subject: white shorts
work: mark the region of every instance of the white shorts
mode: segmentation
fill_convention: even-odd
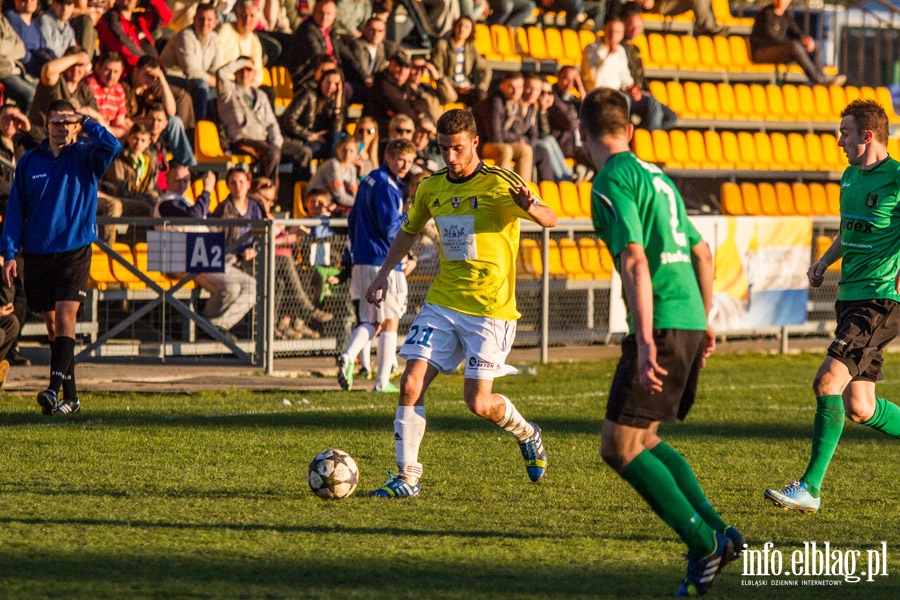
[[[359,323],[379,324],[387,319],[399,319],[407,312],[408,290],[406,278],[402,271],[392,270],[388,277],[388,285],[384,300],[377,307],[369,303],[365,298],[367,290],[377,275],[381,267],[373,265],[353,265],[351,275],[351,300],[359,300]]]
[[[517,373],[517,369],[504,364],[515,337],[516,322],[492,318],[469,315],[447,308],[426,303],[411,325],[409,333],[398,354],[406,360],[424,360],[445,374],[452,373],[464,359],[466,379],[489,380]]]

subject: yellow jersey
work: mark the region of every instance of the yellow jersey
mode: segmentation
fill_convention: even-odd
[[[433,217],[440,237],[440,270],[427,295],[426,302],[472,315],[508,320],[518,319],[520,315],[516,307],[515,289],[516,273],[515,267],[520,235],[519,218],[535,220],[516,204],[509,189],[526,183],[514,172],[482,163],[474,173],[463,180],[453,181],[448,178],[446,169],[441,170],[421,182],[413,202],[403,219],[402,230],[417,235]]]

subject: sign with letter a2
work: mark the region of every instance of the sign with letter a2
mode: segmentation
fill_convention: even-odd
[[[151,231],[147,233],[148,243],[148,270],[169,273],[192,273],[225,272],[225,249],[226,245],[224,232],[201,232]]]

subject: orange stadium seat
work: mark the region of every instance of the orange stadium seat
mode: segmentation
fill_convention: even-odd
[[[715,71],[717,72],[727,70],[727,66],[720,64],[718,58],[713,38],[709,36],[703,35],[696,38],[700,64],[700,70]]]
[[[886,87],[880,86],[875,89],[875,100],[884,108],[889,120],[895,122],[900,121],[900,117],[895,110],[892,96],[890,90]]]
[[[647,37],[649,51],[652,58],[652,62],[655,63],[657,68],[662,69],[672,69],[673,65],[669,58],[665,39],[663,35],[658,33],[650,33]]]
[[[713,36],[712,41],[715,52],[716,63],[720,66],[723,71],[741,72],[744,70],[739,66],[734,64],[731,53],[729,39],[725,36]]]
[[[757,186],[759,196],[762,215],[767,216],[778,216],[781,214],[779,209],[776,192],[774,187],[771,183],[765,182],[760,182]]]
[[[811,205],[811,214],[818,216],[825,216],[830,215],[830,211],[824,184],[817,182],[810,182],[808,188]]]
[[[674,129],[669,132],[669,141],[673,158],[672,164],[673,168],[696,169],[702,168],[701,163],[694,161],[691,151],[688,144],[685,132],[681,130]],[[677,167],[674,166],[676,164],[680,165]]]
[[[831,102],[832,113],[838,117],[848,103],[845,88],[841,86],[827,86]]]
[[[731,10],[730,4],[728,0],[712,0],[712,8],[718,24],[728,26],[752,27],[754,19],[750,17],[740,17],[734,16]]]
[[[839,112],[835,112],[833,108],[832,97],[829,91],[829,87],[840,87],[834,86],[814,85],[812,90],[816,107],[816,111],[822,121],[836,121],[840,119]]]
[[[740,72],[759,72],[758,65],[754,65],[750,60],[749,51],[746,39],[740,36],[733,35],[728,37],[729,48],[731,61],[731,69]]]
[[[803,216],[809,216],[813,214],[811,197],[809,189],[806,183],[800,182],[793,182],[791,186],[794,203],[794,209],[797,214]]]
[[[640,53],[644,68],[649,69],[654,69],[659,68],[652,57],[649,47],[646,35],[641,34],[632,41],[632,44]]]
[[[251,163],[251,157],[241,154],[226,154],[221,145],[217,126],[212,121],[204,120],[199,120],[196,124],[194,135],[194,151],[196,159],[199,163],[212,162]]]
[[[758,161],[762,165],[766,165],[761,168],[774,168],[775,164],[774,156],[771,143],[771,140],[767,134],[763,132],[754,132],[753,135],[756,148]]]
[[[120,262],[110,255],[110,263],[113,275],[122,285],[125,289],[145,289],[146,285],[143,281],[130,271]],[[135,264],[132,248],[127,244],[118,242],[111,245],[111,249],[117,253],[127,262],[133,265]]]
[[[635,129],[632,143],[636,156],[642,160],[652,163],[658,163],[654,150],[650,132],[645,129]]]
[[[744,114],[753,114],[752,120],[763,120],[770,119],[779,120],[784,116],[776,114],[774,110],[770,110],[766,89],[763,85],[757,84],[752,84],[748,86],[750,98],[750,112]],[[744,84],[735,84],[736,93],[740,93]]]
[[[552,208],[559,218],[567,218],[569,217],[562,212],[562,204],[560,196],[560,191],[555,181],[542,181],[538,184],[539,188],[539,195],[544,203],[548,206]]]
[[[585,272],[589,273],[592,279],[610,279],[611,273],[606,270],[601,260],[600,246],[598,245],[603,243],[589,237],[583,237],[578,240],[578,246],[582,267]]]
[[[746,214],[754,216],[763,215],[759,193],[759,191],[756,184],[749,182],[742,182],[740,186],[744,209]]]
[[[275,92],[275,106],[288,106],[293,98],[293,84],[291,76],[284,66],[274,66],[270,68],[271,74],[272,86]]]
[[[691,163],[692,162],[700,167],[694,167],[707,170],[720,168],[718,164],[713,161],[708,157],[705,146],[703,132],[696,130],[689,130],[684,133]]]
[[[709,112],[704,104],[699,84],[693,81],[685,81],[682,86],[684,93],[687,113],[693,115],[693,118],[704,119],[713,119],[713,114]]]
[[[680,82],[672,81],[666,81],[666,89],[668,101],[668,106],[678,115],[684,118],[696,118],[695,114],[689,111],[687,106],[683,87]]]
[[[835,135],[830,133],[822,133],[820,136],[824,159],[824,164],[827,169],[837,171],[845,169],[848,165],[845,155],[838,145],[838,141]]]
[[[807,169],[818,170],[830,170],[826,164],[821,139],[818,135],[810,133],[804,135],[804,139],[806,144],[807,165]]]
[[[651,133],[653,151],[658,162],[670,168],[680,168],[680,165],[673,159],[668,132],[661,130],[654,130]]]
[[[829,213],[833,215],[840,215],[840,188],[838,183],[833,182],[829,182],[825,184],[826,195],[828,200]]]
[[[683,66],[687,68],[691,68],[686,63],[683,51],[682,42],[682,38],[680,35],[672,34],[665,34],[664,37],[666,49],[667,61],[671,64],[677,67]]]
[[[785,104],[782,88],[776,85],[769,84],[764,87],[766,93],[767,113],[771,118],[782,120],[796,120],[794,116],[788,114]]]
[[[801,99],[798,87],[792,84],[785,83],[780,87],[783,98],[783,105],[786,113],[794,120],[802,121],[807,120],[813,120],[813,116],[810,111],[814,110],[812,106],[803,105]],[[809,102],[812,103],[811,97]]]
[[[669,106],[668,95],[665,81],[653,80],[648,83],[648,89],[651,95],[662,104]]]
[[[680,36],[682,59],[682,68],[686,70],[708,70],[707,66],[702,62],[700,54],[699,45],[696,38],[689,36]]]
[[[771,168],[769,164],[764,164],[760,162],[756,149],[756,143],[751,132],[741,131],[737,133],[737,141],[742,161],[747,164],[753,169],[766,169]]]
[[[564,215],[569,218],[587,218],[589,214],[585,215],[582,209],[580,194],[577,187],[572,181],[563,181],[558,184],[558,191],[561,207]]]
[[[578,184],[578,189],[582,211],[588,218],[592,218],[592,188],[593,186],[592,181],[583,181]]]
[[[736,134],[731,131],[721,131],[720,136],[723,153],[724,158],[726,162],[732,164],[734,169],[742,170],[754,168],[752,164],[745,161],[741,153],[741,149]]]
[[[705,110],[710,116],[710,118],[719,119],[727,119],[731,117],[730,113],[726,114],[721,108],[718,88],[713,82],[702,82],[699,86],[703,106]]]
[[[92,257],[89,274],[89,286],[94,289],[103,290],[121,287],[119,281],[114,275],[112,271],[107,253],[95,244],[92,244]]]
[[[845,95],[846,101],[846,105],[856,100],[861,98],[860,89],[859,87],[847,85],[843,87]]]
[[[743,204],[740,187],[736,183],[730,182],[723,182],[720,187],[721,207],[722,213],[726,215],[731,215],[740,216],[746,214]]]
[[[803,167],[798,166],[790,152],[790,147],[787,138],[783,132],[774,132],[770,134],[770,139],[772,143],[774,161],[780,170],[796,170]]]
[[[576,242],[571,239],[565,238],[559,240],[559,253],[562,265],[566,271],[569,278],[576,279],[593,279],[593,274],[584,269],[581,260],[579,248]]]
[[[803,134],[795,132],[789,132],[787,138],[790,155],[797,166],[801,169],[808,169],[810,165],[807,150],[807,145]]]
[[[579,36],[579,40],[582,50],[592,43],[597,40],[597,35],[593,31],[587,30],[579,30],[578,34]],[[643,58],[646,60],[646,57]]]
[[[548,258],[549,274],[552,279],[564,279],[568,278],[568,272],[563,264],[559,246],[557,242],[554,238],[550,238],[548,246]]]
[[[732,169],[735,167],[734,163],[727,160],[724,154],[721,138],[717,132],[708,130],[703,132],[704,144],[706,151],[707,158],[711,163],[715,164],[717,169]]]
[[[781,182],[776,182],[774,186],[778,211],[780,215],[788,216],[792,216],[796,214],[792,189],[789,183]]]

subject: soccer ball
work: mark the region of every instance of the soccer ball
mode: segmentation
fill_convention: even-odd
[[[350,496],[356,488],[359,480],[359,471],[356,463],[350,455],[338,449],[330,449],[321,452],[315,456],[309,465],[308,474],[308,482],[311,489],[316,495],[323,499],[340,499]]]

